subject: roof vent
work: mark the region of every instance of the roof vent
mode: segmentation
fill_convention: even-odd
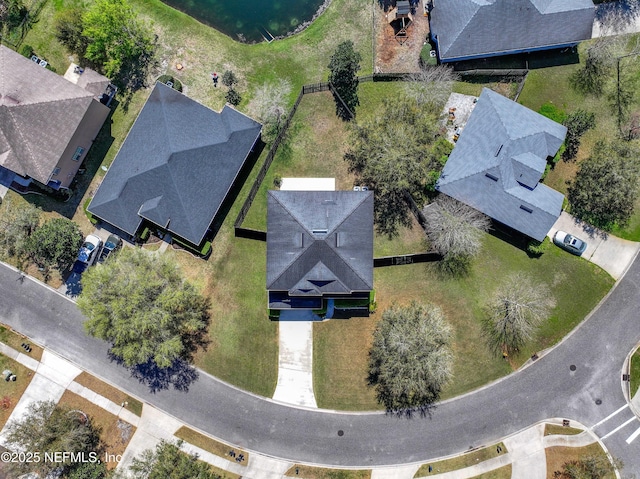
[[[522,205],[520,205],[520,209],[521,209],[529,213],[533,213],[533,210],[530,208],[526,206]]]
[[[497,150],[495,154],[495,158],[496,156],[497,158],[500,153],[504,145],[502,143],[499,148]]]
[[[497,182],[498,181],[498,177],[489,173],[485,173],[485,176],[490,179]]]
[[[328,230],[326,229],[313,229],[312,232],[315,235],[327,234],[328,232]]]

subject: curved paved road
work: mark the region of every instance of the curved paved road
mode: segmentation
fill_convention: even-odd
[[[242,392],[202,373],[186,393],[172,389],[152,393],[123,368],[107,360],[107,344],[87,337],[82,330],[83,317],[72,302],[29,279],[20,282],[18,273],[4,266],[0,266],[0,319],[44,346],[182,420],[236,445],[269,455],[296,461],[334,465],[366,467],[424,461],[437,457],[465,451],[471,447],[489,443],[526,427],[540,420],[552,417],[570,418],[591,427],[616,411],[620,411],[595,429],[613,454],[625,462],[625,471],[640,471],[640,438],[627,444],[627,440],[640,425],[627,408],[621,386],[621,367],[627,354],[640,340],[640,324],[637,311],[640,300],[640,261],[636,260],[610,296],[594,314],[561,345],[521,372],[509,376],[490,387],[439,405],[430,418],[398,418],[379,413],[351,414],[292,408]]]

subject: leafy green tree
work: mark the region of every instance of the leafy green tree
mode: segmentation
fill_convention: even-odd
[[[222,77],[222,84],[230,89],[233,89],[238,83],[238,79],[234,72],[230,70],[226,70],[223,74]]]
[[[61,272],[70,267],[76,258],[78,251],[82,244],[83,236],[77,224],[66,218],[55,218],[47,221],[36,229],[28,238],[25,242],[24,248],[27,255],[40,267],[44,268],[46,276],[51,268],[56,268]]]
[[[390,411],[396,412],[427,408],[438,400],[442,388],[452,377],[453,355],[451,349],[451,328],[446,322],[441,309],[432,304],[421,304],[414,301],[409,307],[393,306],[384,312],[374,332],[373,344],[370,351],[369,366],[369,383],[375,385],[378,399]]]
[[[203,345],[209,318],[208,311],[208,301],[197,292],[194,286],[183,279],[176,264],[165,256],[149,254],[139,249],[125,248],[112,259],[99,267],[89,269],[83,275],[82,290],[77,302],[79,308],[89,318],[85,325],[87,332],[91,335],[110,342],[112,354],[122,359],[127,366],[141,365],[153,361],[158,367],[165,368],[171,366],[177,359],[190,360],[197,347]]]
[[[507,276],[492,295],[486,308],[486,316],[484,322],[484,331],[490,348],[497,355],[505,353],[509,355],[516,352],[533,339],[537,328],[549,315],[554,303],[552,296],[547,286],[542,283],[535,283],[521,272]]]
[[[59,467],[63,467],[66,474],[72,471],[77,465],[68,457],[64,459],[64,463],[47,461],[44,452],[68,451],[74,453],[85,452],[88,458],[91,452],[96,453],[101,450],[100,437],[100,430],[92,423],[91,418],[80,411],[75,411],[63,406],[58,406],[52,401],[33,402],[28,408],[27,412],[21,419],[9,423],[6,428],[6,438],[11,448],[40,454],[41,461],[21,464],[17,463],[8,463],[15,475],[37,472],[40,477],[45,477]]]
[[[222,477],[212,472],[208,464],[198,460],[197,456],[187,454],[180,451],[181,441],[176,444],[162,440],[156,447],[155,450],[147,450],[142,453],[140,457],[135,458],[129,468],[130,478],[135,479],[220,479]]]
[[[0,251],[3,255],[10,256],[22,256],[25,252],[25,246],[28,238],[38,226],[40,222],[41,213],[40,209],[28,203],[22,204],[16,204],[13,200],[7,199],[4,204],[4,212],[2,216],[0,232]]]
[[[84,26],[83,21],[83,16],[85,12],[84,8],[79,6],[73,7],[57,12],[54,18],[54,29],[56,38],[71,52],[82,58],[84,57],[89,41],[87,37],[83,35]]]
[[[359,124],[354,124],[351,131],[351,146],[345,155],[350,170],[356,174],[359,183],[366,185],[373,189],[375,197],[374,210],[376,224],[379,231],[390,236],[396,235],[400,226],[411,226],[411,216],[407,201],[408,194],[417,202],[422,201],[428,192],[432,192],[436,181],[451,149],[452,145],[442,137],[440,126],[436,115],[417,105],[415,101],[400,96],[383,100],[382,111]]]
[[[568,198],[571,205],[571,213],[584,221],[603,229],[610,229],[616,225],[620,226],[626,224],[632,214],[638,191],[639,158],[640,154],[638,147],[630,142],[601,142],[596,144],[590,157],[582,162],[574,180],[568,189]]]
[[[87,38],[88,42],[85,54],[85,58],[101,66],[103,73],[119,86],[125,88],[136,88],[143,84],[149,67],[153,62],[155,46],[151,30],[138,19],[127,0],[97,0],[87,9],[82,18],[83,31],[82,35]]]
[[[332,56],[328,65],[330,71],[329,80],[340,98],[335,97],[336,105],[336,114],[341,118],[345,120],[351,120],[351,114],[355,114],[355,107],[359,105],[359,101],[357,93],[358,83],[357,73],[360,69],[360,62],[362,58],[359,52],[355,52],[353,42],[349,40],[339,44]]]
[[[0,0],[0,34],[4,31],[9,31],[19,26],[29,11],[21,0]]]
[[[595,128],[595,115],[596,114],[580,109],[573,113],[569,114],[563,123],[567,128],[567,134],[565,140],[565,145],[566,147],[562,155],[564,160],[567,161],[575,158],[579,147],[582,135],[591,129]]]

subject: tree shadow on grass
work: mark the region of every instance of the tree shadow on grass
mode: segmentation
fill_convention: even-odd
[[[199,375],[198,371],[186,361],[180,359],[175,361],[172,365],[166,368],[160,368],[151,360],[144,364],[128,367],[126,366],[121,358],[114,355],[110,352],[109,355],[110,360],[128,369],[132,377],[148,387],[150,392],[155,393],[162,390],[167,390],[171,387],[177,390],[185,393],[189,391],[189,386],[198,379]]]

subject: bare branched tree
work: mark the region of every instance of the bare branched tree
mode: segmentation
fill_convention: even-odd
[[[417,105],[421,107],[426,107],[438,110],[442,108],[451,93],[454,82],[459,79],[459,75],[450,67],[440,65],[435,67],[422,68],[419,73],[414,74],[411,81],[405,83],[405,91],[408,97],[416,101]]]
[[[510,354],[518,351],[527,343],[532,340],[538,327],[548,316],[554,305],[554,300],[548,287],[543,283],[535,283],[523,273],[516,273],[508,276],[496,290],[492,296],[486,308],[487,313],[484,324],[485,333],[490,347],[495,354]]]
[[[378,399],[389,411],[400,412],[407,412],[426,409],[438,399],[442,388],[452,377],[453,354],[450,347],[452,332],[440,308],[432,304],[422,304],[414,302],[408,307],[393,306],[384,312],[374,334],[374,341],[370,351],[369,374],[369,383],[376,386]]]
[[[596,8],[596,18],[599,24],[601,36],[614,36],[624,32],[636,19],[640,14],[640,0],[621,0],[602,3]]]
[[[278,134],[287,112],[287,99],[291,91],[291,84],[286,80],[281,80],[275,83],[265,83],[258,88],[248,106],[249,113],[263,123],[263,138],[265,142],[271,142]]]
[[[424,209],[424,214],[427,221],[426,226],[426,232],[433,247],[442,255],[460,255],[473,256],[479,251],[481,244],[482,232],[487,231],[491,223],[487,216],[475,209],[446,195],[440,195],[435,201]]]

